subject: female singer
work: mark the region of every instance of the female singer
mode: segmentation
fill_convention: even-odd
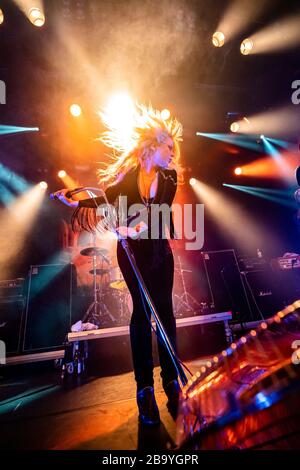
[[[108,128],[99,139],[112,150],[111,160],[105,169],[99,171],[100,183],[105,186],[105,194],[110,204],[114,204],[120,195],[127,197],[127,207],[141,202],[150,212],[153,204],[166,204],[171,207],[177,188],[177,178],[181,179],[182,169],[179,163],[180,157],[180,144],[182,133],[182,125],[175,119],[164,120],[159,112],[150,107],[139,106],[137,123],[132,132],[132,147],[127,151],[120,142],[117,130],[109,125],[104,115],[103,121]],[[133,303],[133,311],[130,324],[130,337],[135,378],[137,385],[137,400],[140,421],[144,424],[152,425],[160,423],[159,411],[155,399],[154,391],[151,326],[149,313],[127,256],[119,242],[116,255],[119,265],[132,297]],[[137,265],[145,282],[158,313],[172,345],[176,351],[176,325],[173,313],[172,298],[174,267],[173,255],[165,231],[166,227],[161,224],[158,239],[147,238],[127,239],[134,254]],[[95,231],[97,224],[96,206],[105,202],[103,196],[77,201],[66,196],[67,189],[56,192],[57,197],[64,203],[76,209],[72,218],[73,230],[82,230]],[[175,367],[158,335],[158,348],[163,386],[168,398],[168,408],[172,415],[176,415],[180,390]],[[170,237],[175,238],[172,217],[168,226]]]

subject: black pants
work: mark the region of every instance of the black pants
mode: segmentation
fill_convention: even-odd
[[[175,350],[176,350],[176,323],[173,313],[172,294],[174,271],[174,259],[168,240],[148,240],[128,240],[134,254],[137,265],[145,282],[163,325]],[[118,243],[117,253],[119,265],[133,300],[133,311],[130,326],[130,335],[134,372],[138,391],[147,386],[153,386],[153,372],[152,341],[149,308],[147,302],[143,301],[139,286],[127,256],[120,243]],[[177,372],[160,338],[158,338],[158,349],[163,385],[177,378]]]

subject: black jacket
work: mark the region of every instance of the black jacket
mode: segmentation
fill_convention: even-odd
[[[127,196],[127,204],[128,208],[134,204],[142,204],[143,202],[140,196],[137,182],[138,174],[138,168],[129,172],[124,176],[123,180],[116,184],[108,187],[105,192],[108,202],[113,205],[115,204],[119,196]],[[153,199],[152,204],[167,204],[170,208],[174,199],[177,187],[177,174],[175,170],[161,169],[158,172],[158,183],[156,195]],[[105,203],[103,196],[99,196],[99,197],[81,200],[74,214],[75,218],[80,218],[80,211],[87,208],[95,210],[98,206]],[[173,219],[171,216],[169,229],[171,238],[174,238],[174,228]],[[82,227],[88,230],[92,227]]]

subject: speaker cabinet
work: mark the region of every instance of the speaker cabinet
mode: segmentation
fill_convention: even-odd
[[[232,311],[233,315],[233,320],[238,321],[245,321],[250,316],[250,308],[236,258],[235,252],[232,248],[227,250],[202,252],[205,268],[212,299],[213,299],[214,308],[216,312],[228,311]]]
[[[76,286],[76,272],[73,264],[54,264],[52,265],[39,265],[31,266],[29,275],[28,292],[25,320],[23,351],[26,352],[49,350],[62,347],[66,336],[70,329],[72,322],[72,300]]]
[[[24,310],[24,306],[25,302],[22,298],[16,299],[6,299],[2,298],[0,301],[0,340],[4,341],[6,348],[6,354],[8,355],[19,354],[21,345],[21,338],[22,318]]]
[[[280,270],[274,271],[270,269],[260,271],[244,272],[243,275],[251,309],[251,316],[253,320],[259,320],[273,316],[277,312],[300,298],[300,270],[298,269],[284,271]]]

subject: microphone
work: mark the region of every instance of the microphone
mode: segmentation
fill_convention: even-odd
[[[72,190],[66,192],[66,196],[67,198],[71,198],[72,196],[73,195],[84,190],[86,188],[81,187],[80,188],[76,188]],[[56,192],[49,194],[50,201],[51,200],[57,200],[59,199],[56,193]]]

